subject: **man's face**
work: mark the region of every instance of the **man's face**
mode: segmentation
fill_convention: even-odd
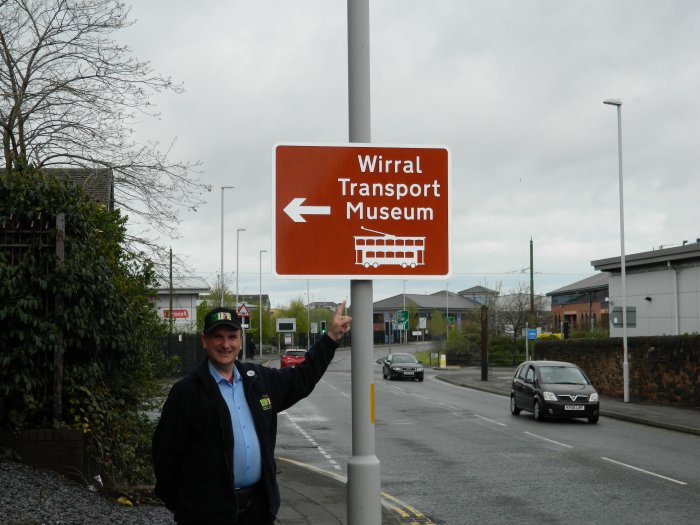
[[[241,335],[241,331],[233,329],[227,326],[221,326],[213,329],[209,334],[202,334],[202,344],[215,368],[222,370],[231,370],[236,359],[241,349],[242,340]]]

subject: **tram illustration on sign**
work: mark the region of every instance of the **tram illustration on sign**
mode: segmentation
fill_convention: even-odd
[[[414,268],[425,265],[425,236],[397,236],[361,227],[361,229],[378,235],[354,236],[355,248],[355,264],[370,268],[377,268],[382,265],[399,265],[403,268]]]

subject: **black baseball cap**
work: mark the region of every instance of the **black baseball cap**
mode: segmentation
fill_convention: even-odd
[[[225,307],[219,307],[207,313],[204,320],[204,333],[207,334],[211,332],[214,328],[221,326],[227,326],[236,330],[241,330],[241,325],[239,319],[235,310]]]

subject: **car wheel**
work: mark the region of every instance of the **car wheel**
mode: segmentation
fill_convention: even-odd
[[[423,379],[425,378],[422,377],[418,378],[419,383],[420,382],[423,382]]]
[[[598,423],[599,417],[597,414],[596,416],[590,417],[588,418],[588,422],[592,424],[594,424]]]
[[[544,414],[542,413],[541,406],[539,402],[540,401],[535,400],[534,402],[533,411],[534,419],[537,421],[543,421],[544,419]]]
[[[521,411],[517,406],[515,398],[515,396],[511,396],[510,399],[510,410],[512,415],[519,415]]]

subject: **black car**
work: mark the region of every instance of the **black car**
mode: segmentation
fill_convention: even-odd
[[[383,361],[383,378],[392,380],[395,378],[404,378],[423,381],[424,377],[424,371],[423,364],[419,362],[413,354],[403,353],[392,353]]]
[[[547,418],[587,418],[590,423],[597,423],[599,418],[599,396],[586,375],[579,367],[571,363],[555,361],[526,361],[519,366],[513,377],[510,398],[510,410],[513,415],[518,415],[521,410],[532,412],[537,422]]]

